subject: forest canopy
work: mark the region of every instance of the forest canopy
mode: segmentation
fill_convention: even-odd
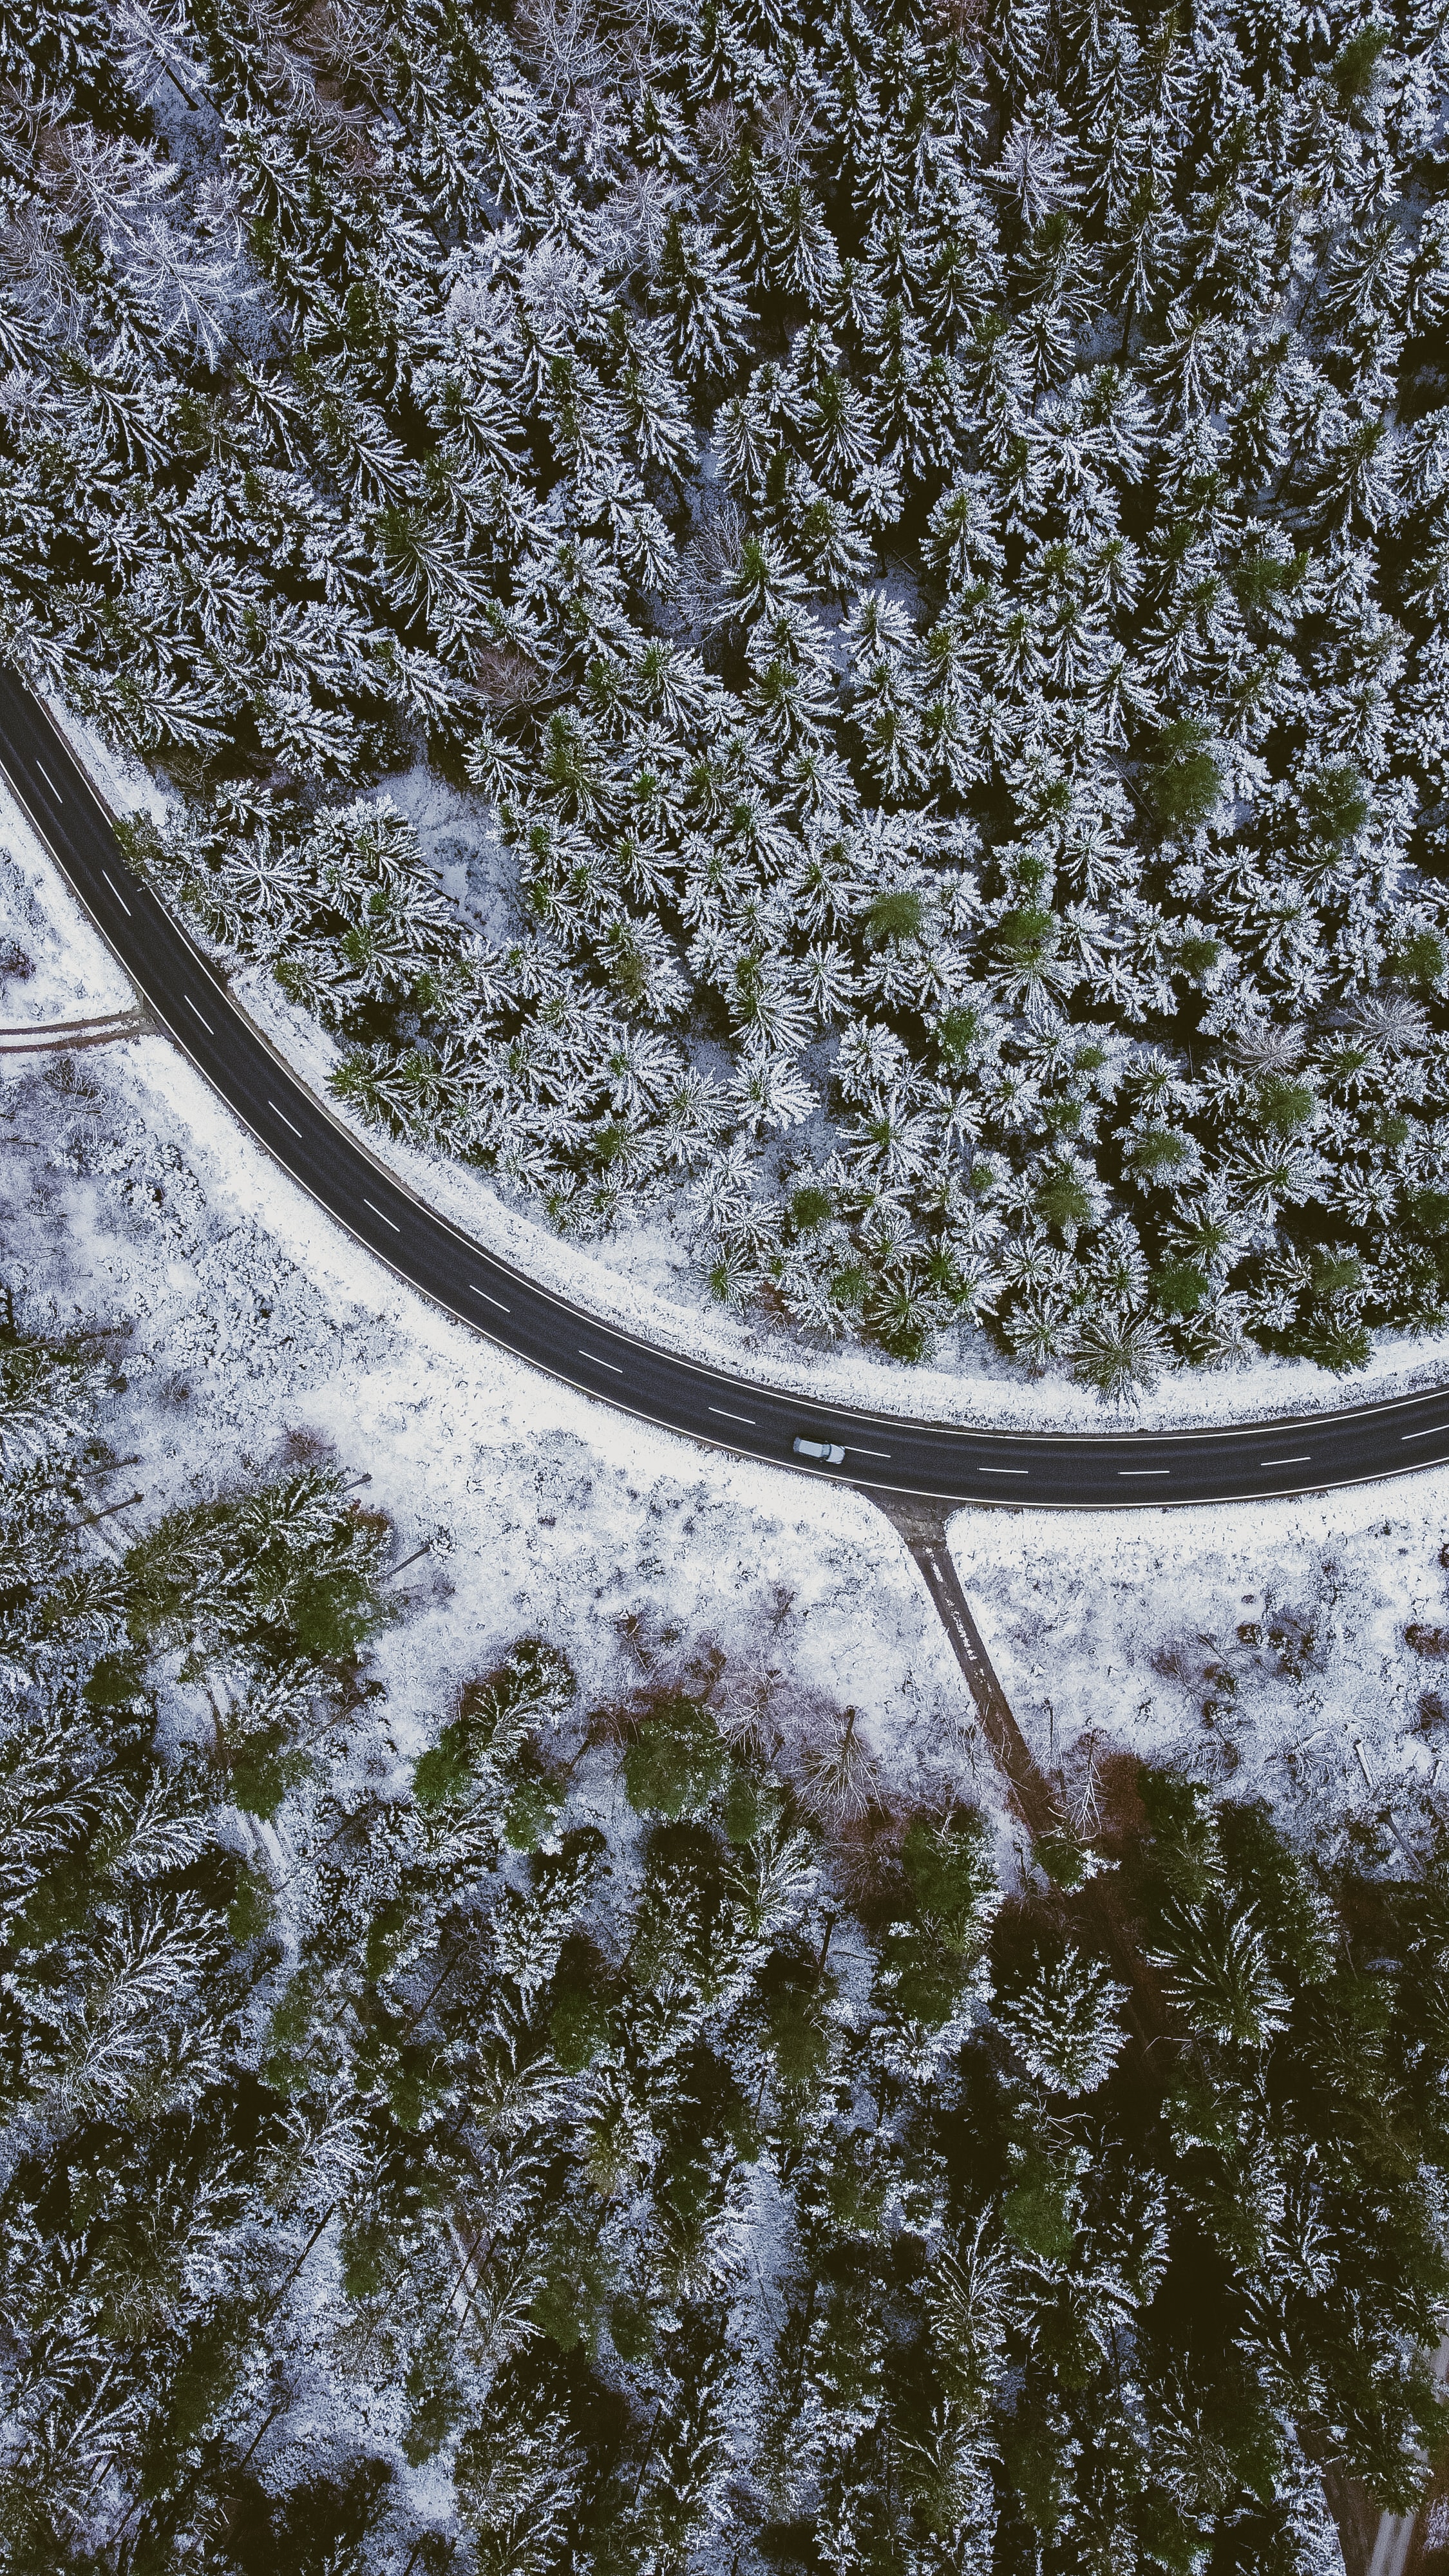
[[[1257,1345],[1351,1368],[1377,1328],[1418,1329],[1449,1313],[1445,704],[1449,704],[1449,261],[1442,7],[1210,0],[1161,12],[1071,0],[704,0],[275,6],[268,0],[27,0],[0,18],[0,650],[168,777],[183,801],[132,853],[235,954],[261,958],[346,1043],[337,1088],[372,1120],[481,1164],[584,1237],[654,1205],[692,1227],[715,1291],[819,1335],[861,1334],[910,1359],[955,1321],[979,1321],[1028,1366],[1070,1365],[1106,1393]],[[385,782],[426,755],[502,836],[513,874],[508,933],[489,942],[443,893]]]
[[[0,1340],[0,2545],[15,2576],[671,2576],[726,2563],[747,2576],[1084,2576],[1329,2576],[1341,2563],[1325,2496],[1353,2480],[1380,2505],[1413,2506],[1442,2433],[1429,2362],[1449,2295],[1443,2216],[1449,2185],[1449,1846],[1295,1847],[1267,1812],[1175,1771],[1128,1770],[1075,1872],[1001,1868],[992,1822],[967,1804],[905,1804],[863,1760],[851,1710],[787,1742],[750,1679],[685,1637],[609,1704],[586,1710],[558,1646],[524,1635],[454,1687],[417,1758],[398,1760],[371,1648],[384,1622],[390,1527],[318,1463],[282,1464],[208,1500],[105,1528],[107,1372],[92,1346],[8,1325]]]

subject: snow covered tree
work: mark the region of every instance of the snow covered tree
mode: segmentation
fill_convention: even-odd
[[[628,36],[559,9],[487,32],[402,3],[284,24],[211,0],[158,11],[31,0],[8,13],[0,416],[0,650],[167,777],[190,803],[184,851],[135,832],[137,862],[350,1043],[342,1088],[365,1113],[496,1172],[582,1236],[686,1189],[694,1164],[823,1116],[822,1157],[855,1145],[813,1068],[842,1062],[862,1010],[899,1051],[891,1089],[970,1156],[971,1294],[937,1154],[895,1155],[890,1180],[919,1256],[883,1255],[872,1187],[839,1194],[833,1271],[810,1286],[697,1200],[700,1269],[808,1332],[865,1334],[912,1358],[964,1327],[1121,1397],[1165,1365],[1225,1363],[1255,1340],[1341,1370],[1445,1305],[1433,1223],[1445,1009],[1442,875],[1445,227],[1426,176],[1445,72],[1438,25],[1398,5],[1363,27],[1224,8],[1167,34],[1088,9],[916,12],[866,0],[825,36],[794,0]],[[507,855],[494,957],[422,863],[393,881],[322,858],[360,796],[424,758],[478,794],[466,837],[499,827]],[[715,1084],[704,1126],[658,1099],[616,1105],[593,1072],[642,1019],[680,1031],[682,1080]],[[1290,1133],[1232,1073],[1236,1030],[1301,1031],[1323,1115]],[[1428,1042],[1385,1054],[1376,1097],[1327,1079],[1345,1019],[1415,996]],[[1067,1154],[1079,1181],[1061,1293],[1021,1269],[1018,1209]],[[1112,1076],[1041,1079],[1033,1020],[1049,1004]],[[1097,1275],[1097,1237],[1129,1216],[1143,1246],[1142,1293],[1123,1299]],[[699,1060],[700,1022],[743,972],[778,1024],[729,1009],[727,1067]],[[1156,1056],[1188,1085],[1177,1115],[1148,1122],[1122,1074]],[[1210,1196],[1232,1224],[1196,1293],[1176,1239]],[[874,905],[899,889],[927,897],[916,942],[877,939]],[[943,1069],[940,1021],[987,1007],[992,1041]],[[766,1232],[787,1227],[771,1149],[752,1164]]]
[[[1056,1957],[1042,1951],[1007,1980],[997,1979],[991,2009],[1026,2070],[1050,2092],[1072,2095],[1093,2091],[1109,2076],[1125,2041],[1120,2012],[1125,1990],[1113,1984],[1101,1964],[1068,1950]]]

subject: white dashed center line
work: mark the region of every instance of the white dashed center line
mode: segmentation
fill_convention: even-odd
[[[512,1310],[489,1292],[481,1288],[475,1283],[469,1283],[471,1291],[506,1314]]]
[[[1120,1478],[1164,1477],[1171,1472],[1165,1468],[1141,1470],[1121,1470],[1117,1471]]]
[[[1026,1476],[1029,1472],[1026,1468],[984,1465],[979,1468],[978,1472],[985,1474],[1000,1475]]]
[[[131,916],[130,907],[120,895],[118,890],[107,872],[103,869],[101,873],[104,880],[115,898],[129,919]]]
[[[740,1423],[749,1427],[755,1427],[754,1417],[747,1417],[717,1406],[711,1406],[707,1408],[712,1415]]]
[[[189,996],[183,996],[192,1012],[209,1034],[215,1035],[210,1024]]]
[[[301,1140],[301,1131],[296,1128],[294,1123],[285,1113],[281,1111],[277,1104],[268,1098],[267,1105],[280,1120]]]
[[[370,1200],[364,1197],[363,1202],[374,1214],[378,1215],[381,1221],[389,1225],[390,1229],[400,1234],[400,1226]]]
[[[890,1454],[860,1447],[856,1444],[848,1444],[849,1454],[859,1455],[878,1460],[889,1461]]]
[[[593,1364],[604,1367],[613,1373],[620,1374],[624,1373],[622,1365],[610,1362],[589,1351],[582,1346],[578,1346],[581,1355],[590,1360]]]
[[[41,763],[37,759],[35,766],[39,774],[55,796],[59,799],[60,792]]]
[[[1401,1435],[1401,1440],[1406,1442],[1420,1439],[1449,1429],[1449,1425],[1436,1425],[1420,1430]]]
[[[1261,1458],[1259,1464],[1263,1467],[1277,1467],[1300,1463],[1311,1463],[1311,1453],[1302,1453],[1298,1455],[1278,1458]]]

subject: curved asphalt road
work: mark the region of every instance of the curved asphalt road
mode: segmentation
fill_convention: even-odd
[[[798,1466],[790,1447],[796,1434],[836,1438],[848,1451],[843,1470],[810,1470],[884,1494],[909,1494],[954,1504],[1102,1509],[1287,1495],[1401,1474],[1449,1456],[1449,1388],[1384,1404],[1210,1430],[1066,1436],[963,1429],[823,1404],[714,1372],[600,1323],[474,1245],[390,1176],[297,1078],[232,1003],[214,973],[156,898],[128,875],[103,806],[39,703],[10,672],[0,669],[0,761],[25,809],[157,1019],[278,1162],[361,1243],[438,1304],[532,1364],[617,1407],[679,1432],[778,1465]]]

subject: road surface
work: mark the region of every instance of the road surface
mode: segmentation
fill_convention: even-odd
[[[128,874],[103,806],[39,702],[12,673],[0,668],[0,762],[20,802],[153,1015],[277,1162],[364,1246],[444,1309],[534,1366],[647,1421],[741,1454],[886,1494],[918,1496],[941,1504],[1101,1510],[1284,1496],[1399,1475],[1449,1457],[1449,1387],[1393,1401],[1213,1429],[1068,1435],[962,1428],[811,1400],[710,1369],[601,1322],[476,1245],[394,1179],[295,1076],[232,1002],[215,973],[158,900]],[[810,1469],[791,1454],[795,1436],[828,1437],[846,1446],[844,1469]]]

